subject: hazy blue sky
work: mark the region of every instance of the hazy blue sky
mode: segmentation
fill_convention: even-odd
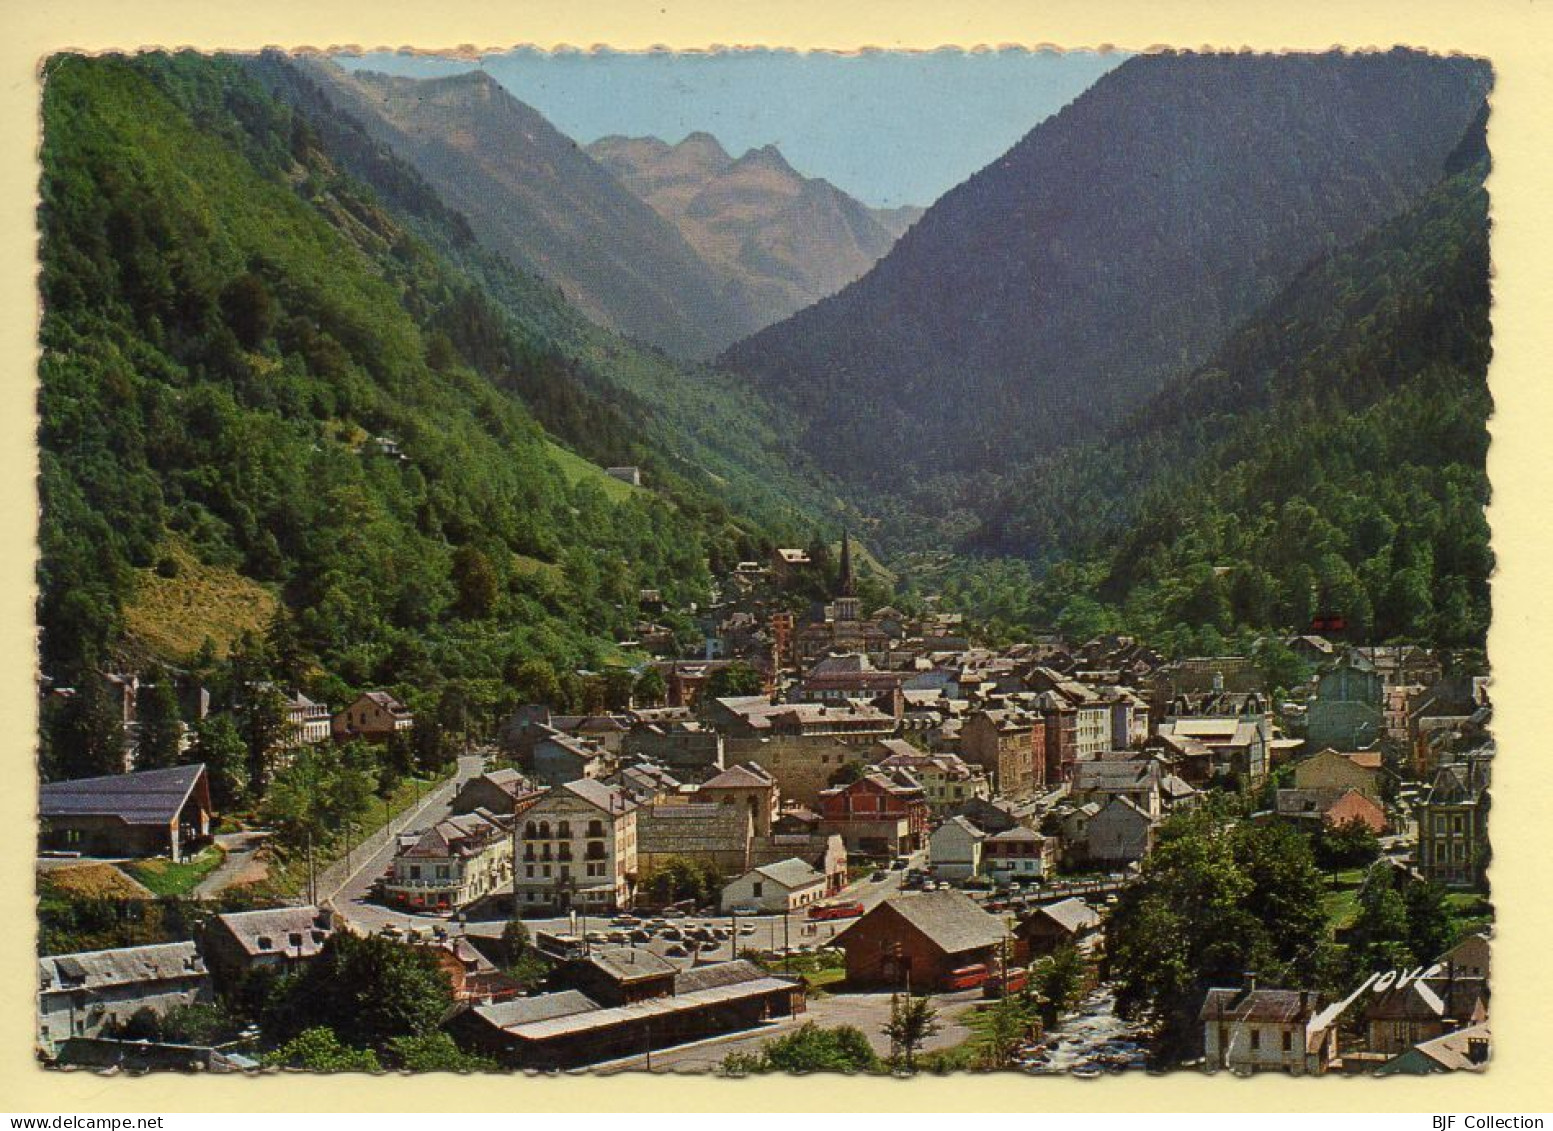
[[[774,142],[794,167],[806,175],[820,176],[872,205],[927,204],[1000,155],[1039,122],[1058,110],[1125,58],[1121,55],[1019,51],[837,54],[751,51],[714,54],[541,52],[527,49],[485,57],[478,63],[387,54],[340,60],[344,65],[424,77],[482,68],[521,100],[535,107],[562,131],[585,145],[605,135],[656,136],[675,143],[697,129],[713,134],[733,155]]]

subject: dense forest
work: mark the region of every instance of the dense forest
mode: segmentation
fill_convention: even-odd
[[[1449,175],[1417,205],[1353,246],[1319,260],[1230,338],[1207,365],[1168,384],[1101,441],[1068,451],[1010,482],[968,547],[993,557],[949,586],[962,601],[1013,621],[1056,625],[1079,633],[1124,626],[1168,647],[1210,650],[1243,629],[1300,628],[1316,613],[1342,615],[1357,640],[1413,640],[1453,647],[1482,647],[1489,619],[1488,580],[1493,563],[1486,520],[1490,333],[1486,151],[1481,117],[1448,160]]]
[[[523,326],[476,276],[396,217],[372,188],[339,168],[309,118],[274,98],[237,60],[150,56],[54,59],[46,72],[42,192],[41,605],[44,673],[67,683],[95,665],[188,660],[281,620],[308,662],[309,690],[333,701],[366,684],[409,688],[430,679],[494,679],[535,657],[563,669],[607,663],[636,620],[639,588],[657,588],[674,609],[706,596],[709,566],[758,553],[765,534],[713,496],[714,473],[684,474],[627,396],[605,401],[587,367]],[[557,435],[595,459],[629,458],[647,469],[649,490],[628,487],[555,441]],[[456,231],[459,220],[422,193],[417,204],[429,224]],[[402,203],[419,189],[388,165]],[[209,624],[185,623],[204,598]]]

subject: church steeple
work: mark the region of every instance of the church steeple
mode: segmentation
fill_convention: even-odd
[[[855,597],[856,593],[850,546],[850,537],[849,530],[844,527],[841,547],[840,570],[840,578],[838,595],[844,597]]]

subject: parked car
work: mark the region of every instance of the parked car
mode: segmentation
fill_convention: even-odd
[[[665,955],[672,958],[680,958],[687,957],[689,953],[684,946],[676,943],[666,948]]]
[[[651,932],[641,928],[629,932],[628,938],[633,942],[640,944],[644,944],[651,941],[652,936]]]
[[[871,882],[881,882],[887,878],[887,873],[882,870],[875,870],[870,877]]]
[[[676,942],[680,941],[682,937],[682,933],[679,928],[670,926],[665,928],[659,932],[660,937],[671,942]]]
[[[761,909],[752,905],[742,905],[732,909],[731,914],[739,916],[756,916],[761,914]]]
[[[640,919],[630,915],[620,915],[615,917],[611,921],[611,925],[616,927],[631,928],[641,926],[642,921]]]

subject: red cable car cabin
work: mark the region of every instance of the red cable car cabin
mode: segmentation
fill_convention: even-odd
[[[951,991],[980,988],[986,981],[988,976],[988,968],[983,964],[976,964],[951,970],[944,982],[944,990]]]
[[[995,973],[988,976],[983,985],[984,996],[988,998],[999,998],[1024,992],[1028,986],[1028,969],[1021,967],[1008,969],[1003,975]]]
[[[808,915],[809,919],[817,921],[853,918],[862,916],[865,912],[863,905],[856,901],[811,906]]]

